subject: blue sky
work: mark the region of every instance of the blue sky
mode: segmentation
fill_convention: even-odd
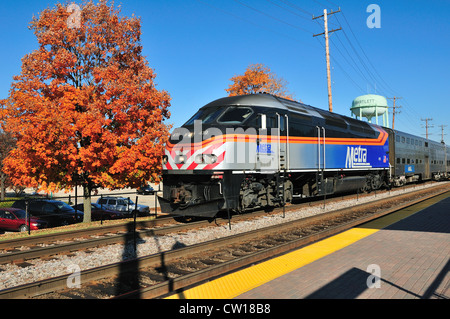
[[[379,94],[388,97],[403,97],[396,104],[402,106],[401,113],[396,115],[395,128],[416,135],[425,134],[423,118],[433,118],[430,139],[441,141],[440,125],[447,125],[445,141],[450,142],[450,106],[448,96],[450,89],[450,18],[450,0],[397,0],[344,1],[270,0],[169,0],[127,0],[115,2],[121,4],[123,16],[134,14],[142,18],[142,40],[144,54],[157,75],[158,88],[167,90],[172,97],[171,118],[168,122],[180,127],[200,107],[211,101],[225,96],[232,76],[243,73],[249,64],[262,63],[288,82],[288,90],[305,103],[328,110],[324,38],[312,36],[323,31],[323,20],[312,20],[312,15],[322,15],[324,8],[335,11],[340,7],[342,11],[329,17],[330,29],[342,27],[343,31],[332,33],[330,45],[334,112],[347,115],[353,99],[368,93]],[[34,35],[27,27],[33,16],[48,7],[53,7],[57,1],[24,0],[2,1],[0,5],[0,66],[0,98],[6,98],[13,76],[20,73],[22,57],[38,47]],[[365,10],[372,3],[380,7],[381,28],[368,28],[367,19],[372,13]]]

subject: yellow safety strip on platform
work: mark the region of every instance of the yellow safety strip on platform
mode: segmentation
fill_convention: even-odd
[[[179,293],[170,296],[166,299],[230,299],[301,267],[319,259],[356,242],[386,227],[428,207],[450,196],[449,192],[428,200],[357,227],[305,247],[275,258],[235,272]]]

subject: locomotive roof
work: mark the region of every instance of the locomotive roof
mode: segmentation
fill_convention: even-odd
[[[222,98],[214,101],[204,106],[204,108],[211,107],[217,107],[230,105],[243,106],[255,106],[275,108],[311,116],[327,119],[333,121],[344,121],[348,123],[351,122],[354,124],[358,123],[364,126],[372,125],[369,123],[359,121],[350,117],[331,112],[298,102],[274,96],[270,94],[252,94],[250,95],[244,95]]]
[[[254,106],[274,108],[294,112],[301,113],[316,117],[323,118],[331,123],[338,121],[344,122],[354,126],[373,127],[371,128],[378,127],[378,125],[358,120],[351,117],[330,112],[327,110],[321,109],[298,102],[274,96],[274,95],[263,93],[258,94],[253,94],[236,96],[220,98],[205,105],[202,108],[230,106]],[[406,135],[415,136],[413,135],[395,130],[395,133],[408,134]],[[430,140],[428,142],[439,143]],[[385,127],[384,129],[390,129]]]
[[[294,105],[303,106],[303,104],[296,102],[283,99],[276,97],[270,94],[252,94],[248,95],[244,95],[236,96],[221,98],[217,100],[213,101],[203,107],[210,107],[230,105],[245,106],[252,106],[271,107],[276,108],[287,109],[287,106],[282,102],[288,101]]]

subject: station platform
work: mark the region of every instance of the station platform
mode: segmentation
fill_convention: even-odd
[[[450,191],[439,196],[344,232],[308,246],[230,274],[196,287],[183,291],[183,298],[194,299],[378,299],[450,299]]]

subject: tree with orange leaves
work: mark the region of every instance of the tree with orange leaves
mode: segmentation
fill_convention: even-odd
[[[49,192],[72,188],[78,185],[83,185],[85,222],[91,221],[90,206],[92,189],[99,187],[113,189],[141,186],[146,181],[158,182],[164,145],[169,135],[169,128],[164,122],[169,116],[170,97],[167,92],[157,90],[154,81],[156,75],[142,55],[140,18],[120,16],[120,10],[106,0],[101,0],[96,4],[89,0],[81,6],[74,4],[66,5],[58,4],[52,9],[46,9],[31,21],[30,26],[37,38],[40,47],[23,58],[21,75],[14,77],[8,98],[2,102],[2,128],[16,138],[17,146],[4,161],[4,171],[15,183]]]
[[[293,99],[292,95],[287,92],[286,83],[283,79],[279,78],[267,67],[261,64],[254,64],[248,66],[244,74],[235,76],[230,79],[233,83],[226,90],[230,96],[261,93],[269,93],[284,98]]]

